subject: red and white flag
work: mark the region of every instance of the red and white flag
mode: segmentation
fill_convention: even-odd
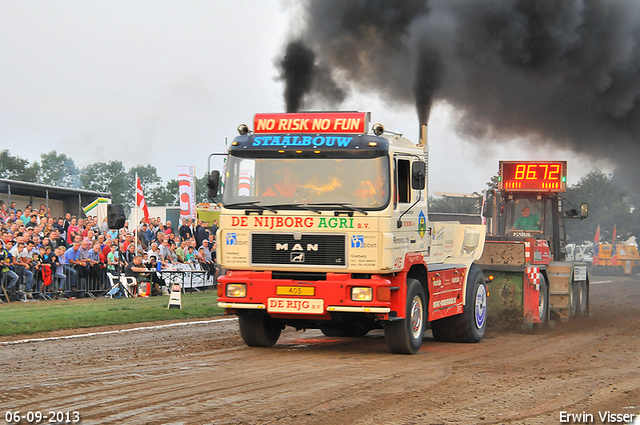
[[[144,219],[146,223],[149,223],[149,213],[148,208],[146,204],[142,189],[141,184],[139,177],[138,176],[136,186],[137,184],[136,194],[137,192],[136,201],[137,206],[141,208],[144,214]]]

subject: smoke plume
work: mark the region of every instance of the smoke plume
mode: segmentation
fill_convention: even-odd
[[[283,76],[287,82],[287,109],[296,110],[304,99],[312,105],[318,96],[339,105],[349,87],[378,93],[389,103],[415,105],[420,123],[427,122],[432,102],[444,101],[455,107],[459,114],[456,130],[464,137],[491,142],[523,137],[533,142],[566,148],[597,158],[609,158],[625,170],[632,170],[634,181],[640,181],[640,148],[640,2],[633,0],[307,0],[304,4],[304,28],[296,44],[311,52],[310,83],[291,92],[284,70],[290,44],[282,64]],[[317,69],[325,69],[323,79],[342,96],[325,96],[325,85],[315,83]],[[289,102],[295,91],[298,100]]]
[[[344,90],[339,87],[331,76],[331,72],[327,67],[316,64],[314,52],[304,45],[303,41],[297,40],[287,45],[284,57],[280,63],[281,74],[280,78],[285,81],[285,100],[287,112],[296,112],[300,110],[305,95],[315,94],[332,104],[341,103],[346,97]]]

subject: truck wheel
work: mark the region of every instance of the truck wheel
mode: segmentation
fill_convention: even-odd
[[[419,281],[408,277],[407,282],[407,297],[405,317],[404,319],[384,323],[384,333],[387,344],[391,352],[399,354],[415,354],[420,348],[422,343],[427,313],[427,305],[424,291]]]
[[[470,343],[479,342],[483,338],[486,326],[487,302],[487,293],[483,274],[478,266],[472,264],[467,282],[466,295],[464,309],[462,314],[457,315],[434,321],[431,324],[434,339],[440,341]]]
[[[539,315],[541,322],[539,323],[535,323],[534,326],[536,328],[543,328],[546,324],[549,313],[548,296],[548,287],[544,275],[540,273],[539,292]]]
[[[281,333],[282,327],[269,316],[265,315],[244,314],[239,316],[239,324],[241,336],[246,345],[254,347],[271,347],[276,343]]]

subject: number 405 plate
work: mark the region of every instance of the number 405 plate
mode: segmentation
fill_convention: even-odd
[[[315,296],[315,287],[290,286],[276,286],[276,294],[279,295],[311,296]]]

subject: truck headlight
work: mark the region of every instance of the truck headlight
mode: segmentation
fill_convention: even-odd
[[[372,301],[373,292],[371,287],[351,287],[351,299],[354,301]]]
[[[246,286],[246,284],[242,283],[232,283],[226,285],[226,295],[227,297],[236,298],[241,298],[246,297],[247,293]]]

